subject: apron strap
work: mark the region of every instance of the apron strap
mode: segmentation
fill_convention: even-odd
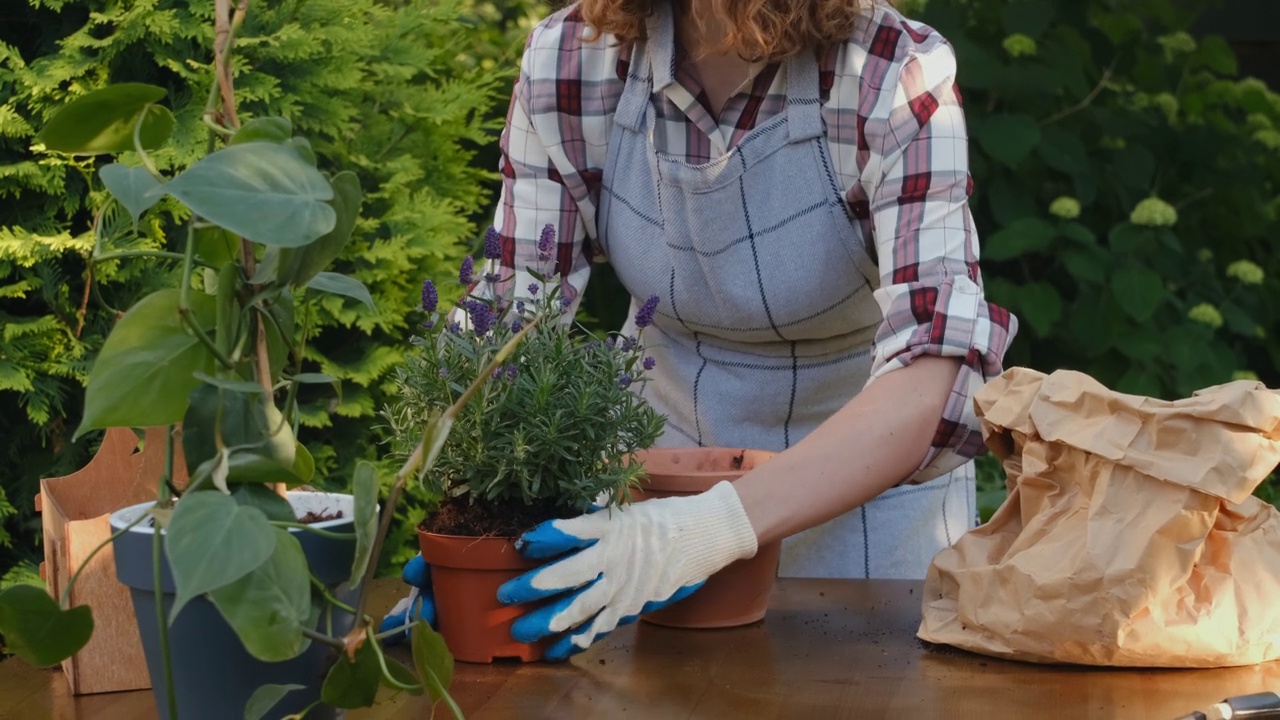
[[[821,111],[819,67],[813,53],[807,50],[789,58],[785,61],[787,98],[785,111],[790,142],[800,142],[823,136],[826,131]]]

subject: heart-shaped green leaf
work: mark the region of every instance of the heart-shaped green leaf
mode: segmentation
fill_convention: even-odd
[[[269,520],[273,521],[294,523],[298,521],[297,515],[291,504],[279,494],[266,485],[251,483],[235,485],[230,495],[239,505],[244,506],[256,507],[264,513]]]
[[[201,383],[195,376],[196,372],[212,373],[215,361],[213,355],[183,324],[178,313],[179,290],[166,288],[147,296],[134,305],[115,325],[94,362],[86,390],[84,415],[75,436],[90,430],[111,427],[148,427],[179,423],[186,412],[190,392]],[[213,297],[193,292],[189,298],[194,319],[206,331],[212,327],[215,313]]]
[[[295,485],[304,482],[292,472],[297,461],[297,444],[291,428],[275,405],[258,389],[252,394],[233,389],[202,384],[191,393],[188,411],[184,417],[183,450],[189,467],[199,468],[218,455],[217,432],[220,423],[222,447],[230,449],[227,481],[234,484],[247,482],[266,483],[279,482]]]
[[[354,512],[354,529],[356,537],[355,553],[350,576],[352,586],[357,585],[364,574],[369,562],[378,525],[378,508],[379,484],[375,467],[370,462],[362,461],[356,465],[353,482]]]
[[[86,645],[93,633],[94,623],[89,606],[79,606],[64,611],[44,589],[32,585],[18,584],[0,593],[0,632],[9,650],[33,666],[40,667],[53,666],[70,657]]]
[[[308,640],[303,636],[303,624],[311,612],[310,573],[300,542],[284,529],[274,528],[275,548],[267,561],[237,580],[211,591],[210,598],[223,616],[235,631],[247,651],[256,658],[265,662],[280,662],[295,657],[305,649]]]
[[[177,593],[170,614],[170,622],[192,598],[230,584],[258,568],[271,557],[277,544],[277,534],[262,511],[254,507],[239,506],[231,497],[215,491],[186,493],[177,504],[165,541],[165,545]]]
[[[1049,333],[1062,315],[1063,305],[1060,295],[1054,286],[1043,282],[1034,282],[1020,288],[1018,295],[1018,310],[1036,334],[1043,337]]]
[[[360,301],[371,310],[375,309],[373,299],[366,286],[358,280],[341,274],[330,272],[320,272],[308,281],[307,286],[320,291],[350,297]]]
[[[113,163],[100,168],[99,174],[104,184],[113,196],[129,211],[135,225],[142,214],[157,202],[160,196],[152,193],[161,183],[145,168],[128,166],[117,163]]]
[[[415,666],[424,683],[428,696],[434,701],[445,701],[458,720],[462,720],[462,713],[448,692],[454,674],[454,659],[440,634],[423,621],[416,621],[411,630],[411,638],[412,654]]]
[[[299,689],[303,689],[304,685],[292,684],[285,685],[273,684],[269,684],[258,687],[248,701],[245,708],[244,720],[260,720],[290,692]]]
[[[250,120],[240,127],[230,141],[231,145],[242,144],[252,142],[261,142],[284,143],[292,137],[292,124],[287,119],[280,117],[264,117]]]
[[[381,676],[381,669],[375,650],[367,640],[356,652],[354,663],[350,661],[345,653],[340,653],[324,682],[321,691],[321,701],[336,708],[351,709],[371,706],[376,698]]]
[[[274,143],[252,142],[227,147],[206,156],[157,190],[173,196],[202,218],[250,240],[270,246],[297,247],[309,244],[332,230],[336,222],[336,212],[327,202],[333,198],[333,188],[318,170],[304,162],[290,148]]]
[[[122,83],[93,91],[72,101],[56,112],[37,135],[37,141],[56,152],[78,155],[92,155],[133,151],[135,127],[141,122],[139,138],[144,149],[154,149],[164,144],[173,129],[174,118],[168,109],[153,104],[165,96],[165,90],[155,86],[136,83]]]
[[[330,181],[334,191],[334,197],[331,203],[337,217],[334,229],[314,242],[302,248],[287,248],[281,250],[277,277],[281,283],[291,285],[304,285],[333,262],[340,254],[349,240],[358,220],[362,198],[361,190],[357,176],[351,172],[347,171],[335,175]]]
[[[195,234],[197,253],[202,260],[214,267],[220,267],[227,262],[240,257],[240,250],[241,242],[239,237],[222,228],[207,226],[196,230]]]

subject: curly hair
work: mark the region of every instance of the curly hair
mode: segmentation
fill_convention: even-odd
[[[711,11],[729,30],[722,43],[705,51],[720,53],[732,52],[747,60],[781,60],[809,49],[845,41],[853,34],[857,21],[875,4],[891,4],[890,0],[702,0],[711,3]],[[643,39],[646,20],[658,2],[671,2],[677,6],[694,0],[580,0],[580,10],[584,19],[595,32],[615,35],[623,44]]]

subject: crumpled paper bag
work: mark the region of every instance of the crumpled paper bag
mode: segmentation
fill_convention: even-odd
[[[1181,400],[1167,401],[1112,392],[1087,375],[1072,371],[1045,373],[1012,367],[974,395],[987,446],[1003,461],[1011,494],[990,520],[935,556],[926,577],[919,638],[992,656],[1036,662],[1149,667],[1212,667],[1254,664],[1280,657],[1280,512],[1250,494],[1280,462],[1280,393],[1251,380],[1209,387]]]

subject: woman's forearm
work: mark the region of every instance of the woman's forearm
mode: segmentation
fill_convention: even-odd
[[[884,374],[798,444],[736,481],[735,486],[761,545],[815,526],[866,503],[915,472],[926,455],[960,366],[958,359],[922,356],[905,368]]]

